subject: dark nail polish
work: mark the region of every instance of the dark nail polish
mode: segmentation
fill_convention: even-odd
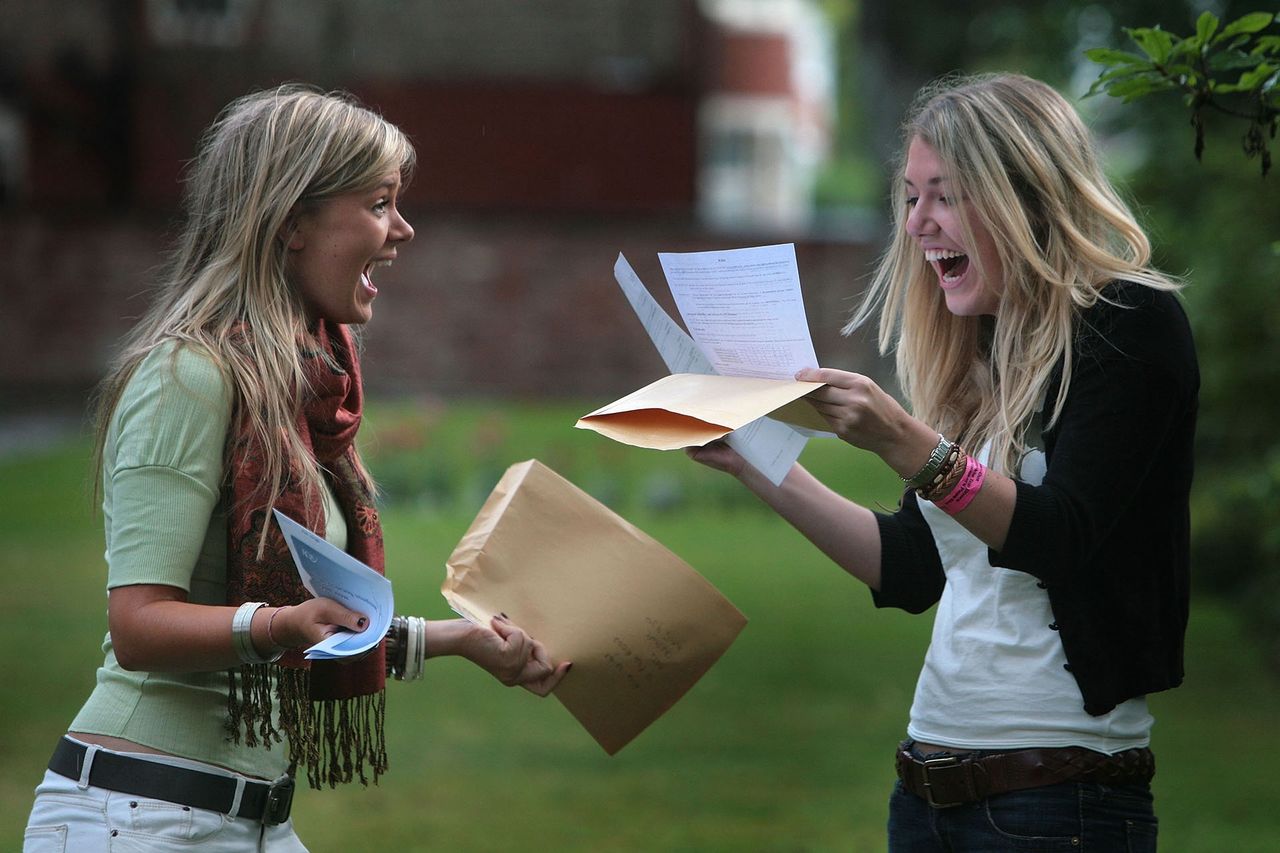
[[[359,617],[357,624],[357,627],[361,629],[365,628],[367,624],[367,618],[363,617]]]

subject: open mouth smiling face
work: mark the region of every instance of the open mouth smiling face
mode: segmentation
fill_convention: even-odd
[[[396,259],[398,246],[412,239],[413,229],[400,214],[395,204],[400,182],[398,175],[393,174],[376,187],[338,195],[320,202],[299,215],[289,243],[290,271],[310,316],[340,323],[366,323],[372,318],[374,301],[379,292],[374,277]]]
[[[919,138],[910,143],[904,177],[908,210],[905,225],[907,232],[919,245],[926,263],[931,267],[944,294],[948,311],[959,316],[995,315],[1003,286],[1002,266],[994,239],[966,198],[960,197],[936,151]]]

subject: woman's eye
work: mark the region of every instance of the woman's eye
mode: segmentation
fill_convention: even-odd
[[[383,199],[375,203],[373,207],[374,212],[385,213],[389,206],[389,200]]]
[[[918,201],[918,197],[914,196],[906,198],[905,202],[908,207],[914,207]]]

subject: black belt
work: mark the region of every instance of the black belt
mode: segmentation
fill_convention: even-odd
[[[1152,779],[1155,769],[1154,756],[1149,748],[1131,749],[1112,755],[1077,747],[1028,749],[993,753],[945,753],[932,757],[921,758],[913,754],[911,740],[900,745],[896,758],[897,773],[906,790],[923,798],[936,808],[975,802],[1004,793],[1072,781],[1104,783],[1114,785],[1145,783]]]
[[[275,783],[246,781],[237,812],[232,811],[238,780],[227,776],[141,759],[106,751],[96,751],[87,781],[90,786],[222,813],[275,826],[288,820],[294,791],[294,780],[288,776]],[[59,742],[49,763],[49,770],[79,782],[88,747],[64,737]]]

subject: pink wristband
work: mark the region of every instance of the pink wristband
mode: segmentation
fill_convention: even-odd
[[[946,513],[954,516],[968,506],[980,489],[985,479],[986,467],[973,456],[967,456],[965,471],[957,485],[944,497],[933,502],[936,507]]]

